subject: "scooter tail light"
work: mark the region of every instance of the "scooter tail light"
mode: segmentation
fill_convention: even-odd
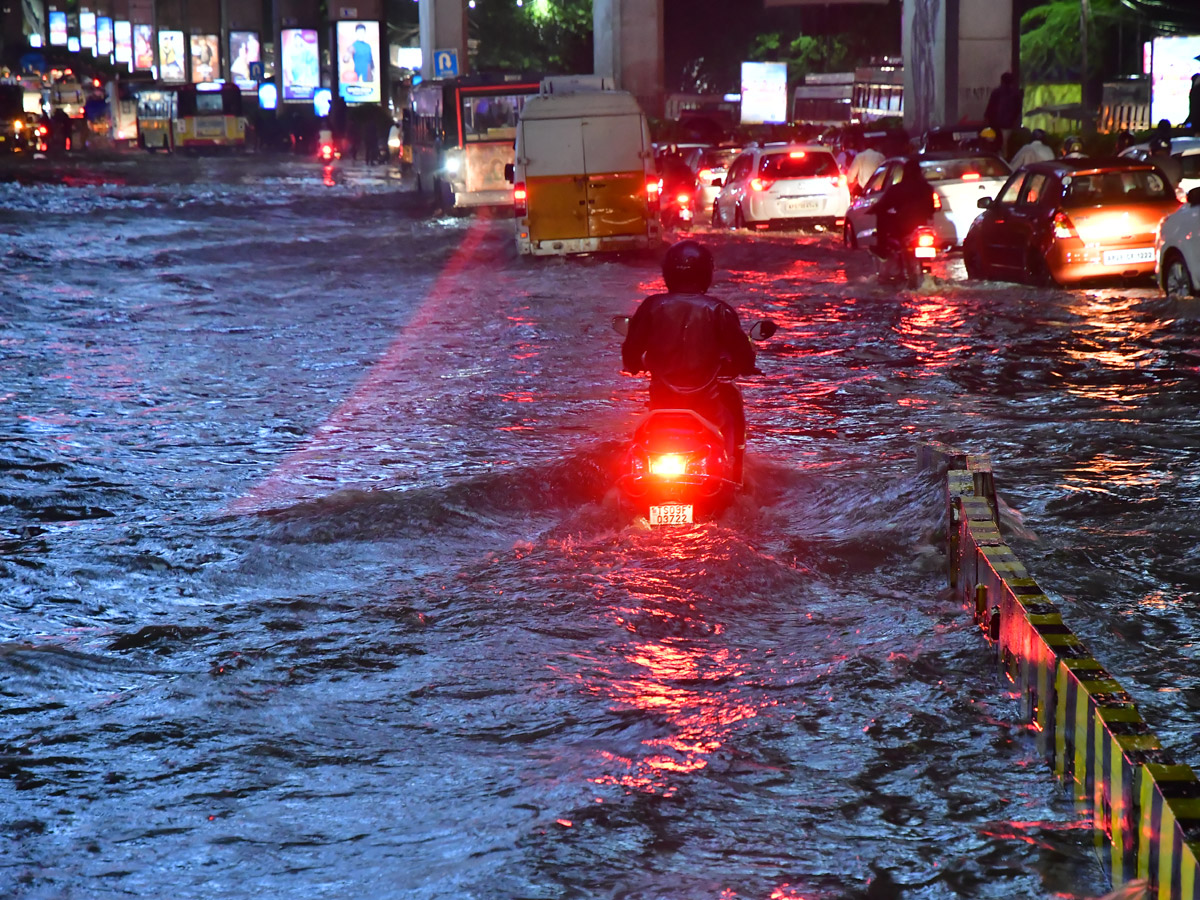
[[[935,236],[932,232],[921,230],[917,234],[917,246],[922,247],[931,247],[935,246]]]
[[[527,208],[528,194],[526,184],[522,182],[518,182],[514,184],[513,195],[514,209],[517,216],[525,216],[527,213]]]
[[[1054,237],[1057,239],[1069,239],[1073,238],[1078,239],[1079,236],[1073,223],[1069,216],[1064,212],[1061,211],[1055,214],[1053,225]]]
[[[690,195],[685,193],[681,193],[677,195],[676,200],[677,204],[682,207],[686,207],[690,205],[691,199]]]
[[[668,479],[678,478],[686,473],[688,465],[686,455],[675,453],[666,453],[652,457],[650,461],[650,473],[657,477]]]

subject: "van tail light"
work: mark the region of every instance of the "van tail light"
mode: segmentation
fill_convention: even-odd
[[[1060,211],[1055,214],[1053,225],[1053,231],[1055,239],[1078,239],[1079,236],[1073,223],[1070,218],[1065,212]]]
[[[935,212],[941,210],[943,207],[943,203],[940,194],[935,191],[933,193],[933,207]]]
[[[527,202],[528,195],[525,182],[518,182],[514,184],[513,198],[515,214],[520,217],[526,216],[528,207]]]
[[[753,178],[750,182],[751,189],[756,192],[762,192],[767,190],[772,186],[773,181],[769,179],[759,178]]]
[[[646,185],[647,201],[647,205],[651,213],[657,214],[660,209],[660,202],[662,186],[661,179],[653,178],[647,180]]]

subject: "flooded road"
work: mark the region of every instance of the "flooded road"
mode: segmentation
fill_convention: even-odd
[[[438,216],[389,170],[277,160],[138,159],[59,172],[16,170],[0,183],[0,357],[6,425],[0,451],[3,700],[0,895],[21,898],[169,897],[590,898],[1086,898],[1108,890],[1085,824],[1042,760],[993,672],[988,646],[944,584],[938,484],[915,471],[916,446],[931,439],[990,455],[1017,534],[1010,542],[1074,629],[1131,692],[1163,743],[1185,763],[1198,759],[1195,580],[1200,323],[1191,304],[1165,300],[1148,285],[1070,292],[964,282],[958,261],[918,293],[879,288],[865,254],[845,252],[829,235],[707,233],[719,267],[713,293],[782,328],[759,352],[764,376],[747,381],[749,495],[715,523],[651,533],[607,497],[619,447],[644,407],[645,382],[619,373],[619,339],[608,323],[661,285],[653,257],[518,261],[505,219]]]

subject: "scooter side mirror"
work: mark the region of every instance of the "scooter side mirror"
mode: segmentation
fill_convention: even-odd
[[[611,325],[614,331],[624,336],[628,334],[630,320],[630,316],[621,315],[613,317]]]
[[[980,197],[977,202],[977,208],[982,209],[988,209],[992,205],[993,199],[990,197],[984,196],[986,197]]]
[[[751,326],[748,333],[750,338],[755,341],[761,341],[766,340],[773,336],[778,330],[778,326],[771,320],[765,319],[754,322]]]

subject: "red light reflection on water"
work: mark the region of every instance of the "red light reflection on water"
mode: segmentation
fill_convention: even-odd
[[[746,673],[737,650],[713,641],[725,632],[722,623],[708,620],[698,606],[715,602],[692,594],[688,582],[720,567],[729,555],[714,532],[699,529],[654,549],[658,565],[651,570],[629,565],[606,577],[614,592],[628,595],[632,602],[612,607],[610,613],[631,638],[615,647],[616,656],[589,689],[612,700],[612,709],[641,711],[658,733],[640,740],[642,751],[631,758],[605,751],[598,754],[610,770],[590,780],[597,784],[621,786],[626,790],[672,796],[680,787],[679,777],[703,770],[743,724],[757,716],[764,703],[736,683]],[[704,567],[696,567],[696,560],[705,560]]]

